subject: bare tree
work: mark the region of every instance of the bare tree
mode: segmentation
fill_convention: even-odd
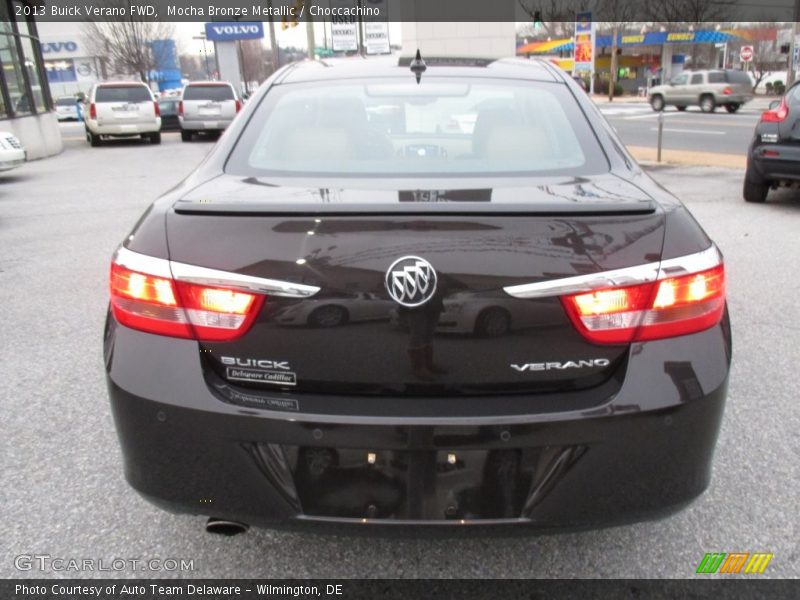
[[[248,83],[253,81],[262,82],[272,73],[270,56],[260,40],[244,40],[240,42],[241,46],[242,72]]]
[[[130,20],[103,22],[89,21],[83,24],[84,37],[91,52],[109,65],[112,71],[120,74],[137,75],[142,81],[149,82],[151,73],[169,57],[158,54],[165,51],[163,46],[152,44],[156,41],[173,39],[175,26],[166,22],[149,22]],[[121,2],[108,2],[104,5],[115,5]],[[128,1],[121,4],[129,5]]]

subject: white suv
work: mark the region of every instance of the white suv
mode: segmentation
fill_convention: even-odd
[[[140,136],[156,144],[161,143],[161,120],[159,107],[149,87],[142,82],[109,82],[97,84],[91,90],[87,99],[87,108],[84,113],[87,140],[94,146],[99,146],[103,136],[120,137]]]
[[[217,82],[204,81],[189,83],[184,87],[178,109],[178,115],[181,131],[182,141],[190,141],[194,133],[207,133],[223,131],[232,121],[241,108],[241,104],[232,85],[226,82]]]

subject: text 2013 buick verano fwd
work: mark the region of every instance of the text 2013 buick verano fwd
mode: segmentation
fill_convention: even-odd
[[[569,77],[544,61],[388,61],[356,59],[286,66],[263,85],[196,171],[147,210],[113,257],[105,348],[108,387],[129,483],[143,496],[168,510],[205,515],[230,528],[298,524],[409,525],[461,528],[484,525],[524,525],[536,530],[600,526],[666,515],[685,506],[707,487],[726,394],[731,348],[722,255],[684,206],[640,170],[583,91]]]

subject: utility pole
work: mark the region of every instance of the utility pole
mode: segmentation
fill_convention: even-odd
[[[800,4],[800,0],[796,1],[794,11],[794,21],[792,24],[792,30],[790,40],[788,60],[788,65],[786,81],[786,89],[795,81],[795,69],[794,58],[796,45],[795,40],[798,33],[798,4]]]
[[[311,61],[315,59],[315,43],[314,24],[309,14],[306,24],[307,36],[308,53],[308,57]]]
[[[617,22],[615,22],[612,31],[612,39],[610,63],[609,84],[608,97],[610,102],[612,102],[614,97],[614,89],[617,77],[617,41],[619,26]]]
[[[281,64],[280,63],[279,47],[277,42],[274,24],[274,20],[272,14],[272,1],[268,1],[269,16],[268,23],[270,39],[271,57],[273,72],[280,68]]]

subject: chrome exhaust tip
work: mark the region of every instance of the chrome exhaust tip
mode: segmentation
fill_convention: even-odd
[[[219,519],[211,517],[207,520],[206,527],[206,532],[231,537],[245,532],[249,529],[249,525],[241,522],[224,519]]]

